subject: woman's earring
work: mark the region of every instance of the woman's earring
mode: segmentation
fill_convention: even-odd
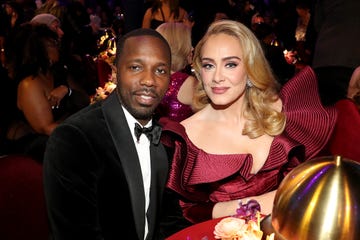
[[[250,79],[248,78],[246,82],[246,86],[249,88],[253,87],[254,86]]]

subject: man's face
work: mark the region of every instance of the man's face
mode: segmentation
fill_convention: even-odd
[[[170,77],[170,68],[171,62],[170,55],[165,44],[159,39],[153,36],[135,36],[127,39],[125,43],[123,52],[120,57],[117,66],[117,90],[124,106],[140,123],[145,124],[150,120],[156,107],[158,106],[168,88]]]
[[[56,32],[60,40],[63,37],[64,33],[60,26],[60,25],[59,21],[55,20],[50,24],[49,28],[55,32]]]

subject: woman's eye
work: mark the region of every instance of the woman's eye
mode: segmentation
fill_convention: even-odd
[[[203,68],[207,70],[211,69],[212,67],[213,69],[213,65],[212,64],[204,63],[203,65],[202,63],[202,68]]]
[[[233,63],[227,63],[226,66],[228,68],[234,68],[239,64]]]

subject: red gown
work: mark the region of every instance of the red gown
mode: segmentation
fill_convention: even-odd
[[[306,67],[283,87],[280,94],[283,105],[283,111],[286,116],[286,127],[282,134],[275,137],[271,145],[269,155],[262,168],[255,174],[251,173],[253,163],[252,154],[210,154],[195,146],[188,137],[183,126],[168,119],[161,119],[163,129],[162,142],[167,146],[173,148],[174,154],[167,186],[182,196],[181,204],[184,216],[193,223],[211,219],[213,205],[218,202],[244,198],[263,194],[277,189],[281,181],[288,172],[301,163],[317,156],[329,139],[335,125],[337,114],[334,107],[323,107],[318,96],[316,78],[314,73],[310,67]]]

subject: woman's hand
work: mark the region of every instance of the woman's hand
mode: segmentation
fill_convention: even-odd
[[[62,99],[68,94],[69,90],[68,86],[62,85],[58,87],[53,89],[50,93],[48,97],[49,102],[53,109],[54,108],[58,108]]]
[[[262,214],[266,215],[271,214],[272,211],[274,198],[275,198],[276,190],[264,194],[262,195],[250,197],[247,198],[228,201],[223,202],[219,202],[214,205],[213,212],[212,211],[213,218],[225,217],[228,216],[236,215],[236,211],[239,207],[239,200],[241,200],[244,204],[248,200],[253,199],[257,201],[260,205],[261,209],[261,214]]]

